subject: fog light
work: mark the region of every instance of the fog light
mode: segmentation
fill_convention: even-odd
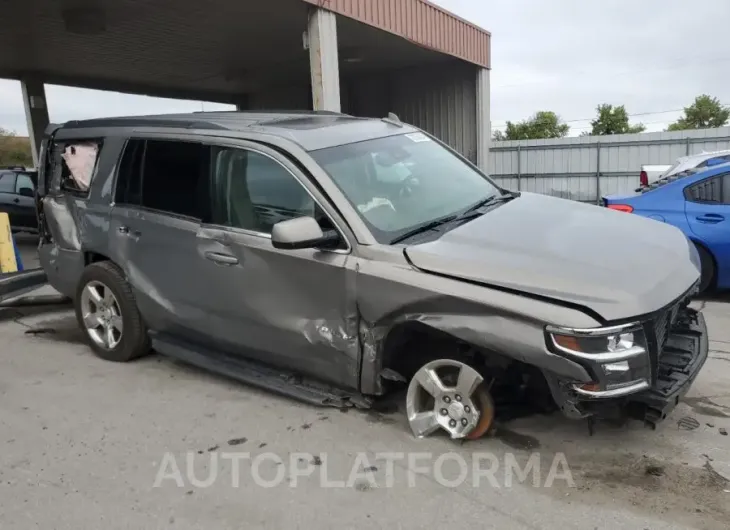
[[[621,362],[608,363],[602,365],[603,370],[606,375],[618,374],[622,374],[629,371],[630,367],[628,361],[619,361]]]

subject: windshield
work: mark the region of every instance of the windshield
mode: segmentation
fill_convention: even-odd
[[[388,243],[419,226],[461,212],[482,200],[500,194],[500,190],[483,175],[426,135],[419,132],[387,137],[314,151],[312,155],[331,177],[368,226],[376,239],[382,243]]]

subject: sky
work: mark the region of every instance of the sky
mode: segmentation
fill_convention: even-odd
[[[724,104],[730,104],[730,46],[725,28],[730,16],[730,0],[487,0],[434,0],[437,4],[490,31],[492,36],[491,108],[493,129],[503,129],[507,120],[520,121],[541,110],[554,111],[571,126],[571,137],[589,129],[598,103],[625,105],[633,123],[642,121],[649,131],[664,130],[698,94],[706,93],[718,98]],[[51,121],[55,122],[113,115],[160,113],[228,109],[228,105],[156,98],[57,86],[46,86],[46,94]],[[27,134],[20,87],[18,81],[0,80],[0,127]]]

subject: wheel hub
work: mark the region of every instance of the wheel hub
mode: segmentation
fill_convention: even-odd
[[[109,287],[98,281],[92,281],[87,284],[82,292],[80,303],[83,323],[90,338],[98,345],[109,350],[113,349],[121,342],[123,331],[123,322],[118,301]]]
[[[419,438],[430,434],[440,428],[448,433],[453,440],[466,437],[478,426],[481,414],[480,409],[471,398],[483,380],[482,376],[471,367],[461,362],[448,359],[442,359],[426,364],[414,375],[409,386],[406,405],[409,422],[414,433]],[[439,372],[446,368],[452,376],[456,372],[455,384],[447,385]]]

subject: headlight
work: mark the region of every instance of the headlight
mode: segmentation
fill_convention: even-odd
[[[641,323],[633,323],[624,325],[601,328],[573,329],[550,326],[546,328],[550,342],[555,349],[573,356],[599,361],[618,361],[645,354],[646,350],[646,342]]]

